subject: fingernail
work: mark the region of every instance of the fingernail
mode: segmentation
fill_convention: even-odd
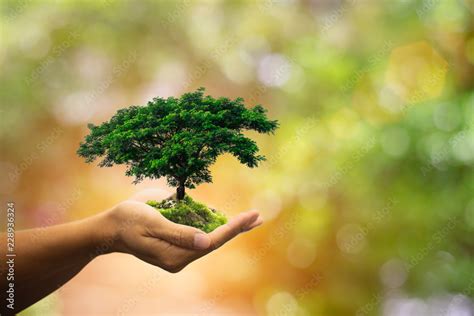
[[[197,249],[207,249],[210,245],[211,242],[209,236],[203,233],[198,233],[194,235],[194,247]]]

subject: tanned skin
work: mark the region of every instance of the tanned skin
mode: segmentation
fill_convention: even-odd
[[[133,255],[142,260],[173,273],[178,272],[190,263],[218,248],[241,233],[252,229],[261,224],[262,220],[257,212],[250,211],[239,214],[226,224],[207,234],[195,228],[170,222],[152,207],[143,202],[152,199],[161,200],[169,196],[168,192],[157,190],[148,190],[105,211],[89,218],[49,227],[17,231],[15,235],[15,310],[8,309],[6,300],[2,302],[0,309],[1,315],[18,313],[56,290],[71,279],[96,257],[114,252],[120,252]],[[0,257],[6,258],[7,240],[4,232],[0,239]],[[8,282],[5,276],[0,281],[3,294],[8,288]],[[2,271],[8,271],[6,260],[1,260]]]

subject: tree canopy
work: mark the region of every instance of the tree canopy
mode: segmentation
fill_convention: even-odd
[[[241,97],[234,100],[222,97],[217,99],[204,94],[205,88],[199,88],[197,91],[183,94],[180,98],[170,97],[165,99],[158,96],[144,106],[132,106],[119,110],[109,121],[97,126],[89,123],[90,132],[78,148],[78,154],[90,162],[102,156],[103,158],[99,165],[103,167],[109,167],[115,164],[127,164],[127,176],[135,176],[135,184],[146,178],[156,178],[166,177],[169,184],[178,188],[178,199],[184,198],[184,187],[193,188],[200,183],[213,181],[209,168],[221,154],[228,153],[233,155],[242,163],[250,167],[255,167],[266,158],[258,153],[259,148],[255,142],[243,134],[243,130],[254,130],[260,133],[273,133],[278,126],[278,121],[267,119],[266,110],[259,104],[250,109],[246,108]]]

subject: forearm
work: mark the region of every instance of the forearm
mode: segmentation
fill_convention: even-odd
[[[88,263],[97,255],[95,249],[104,235],[103,228],[105,224],[104,214],[100,214],[83,220],[45,228],[38,228],[16,232],[15,243],[14,269],[15,299],[15,312],[18,312],[44,297],[61,286],[73,277]],[[9,282],[4,274],[1,281],[3,294],[5,293]],[[6,258],[5,236],[2,236],[1,255]],[[6,267],[6,260],[2,260],[3,272]],[[9,311],[4,309],[6,304],[2,302],[2,310]]]
[[[10,282],[14,282],[15,296],[15,310],[7,309],[5,299],[0,305],[0,314],[8,315],[19,312],[57,289],[76,275],[79,271],[99,254],[117,251],[131,254],[142,260],[173,273],[178,272],[191,262],[218,248],[239,234],[254,228],[263,222],[256,211],[243,212],[225,224],[208,234],[195,228],[170,222],[152,207],[142,202],[127,200],[100,214],[84,220],[46,228],[41,228],[15,232],[14,281],[8,280],[4,273],[0,282],[2,286],[1,291],[5,294]],[[5,234],[0,238],[0,254],[3,258],[0,262],[3,272],[7,271],[7,248]],[[151,200],[144,195],[143,200]]]

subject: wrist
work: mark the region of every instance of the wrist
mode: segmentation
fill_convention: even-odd
[[[116,228],[115,222],[110,210],[98,214],[90,219],[94,222],[89,226],[92,230],[91,234],[92,236],[92,245],[90,253],[90,258],[92,259],[101,255],[111,253],[116,251],[116,245],[118,242],[118,231]]]

